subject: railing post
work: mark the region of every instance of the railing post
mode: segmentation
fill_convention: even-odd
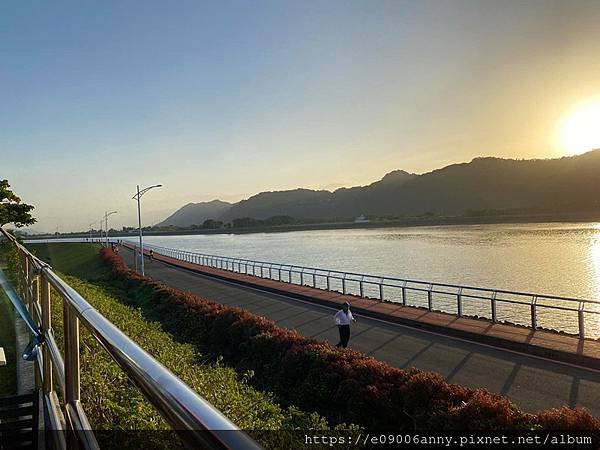
[[[316,287],[316,275],[314,272],[312,276],[313,282],[313,287],[317,288]]]
[[[494,292],[491,299],[491,306],[492,322],[495,323],[497,322],[497,303],[496,301],[497,291],[494,291]]]
[[[290,267],[289,272],[289,283],[292,284],[292,271]]]
[[[430,284],[427,292],[428,298],[428,310],[431,311],[432,311],[433,307],[433,303],[432,294],[433,285],[431,284]]]
[[[457,313],[458,317],[462,317],[463,313],[462,302],[462,292],[463,288],[461,287],[460,287],[457,294]]]
[[[63,303],[64,344],[65,361],[65,414],[72,426],[73,420],[71,416],[69,405],[75,409],[77,403],[80,399],[80,370],[79,347],[79,320],[66,302]]]
[[[344,276],[342,278],[342,294],[346,295],[346,288],[345,277],[345,273]]]
[[[381,302],[384,302],[384,292],[383,283],[382,281],[379,285],[379,298]]]
[[[531,321],[532,329],[535,330],[537,329],[537,317],[536,308],[537,296],[533,296],[531,306]]]
[[[329,274],[327,274],[326,279],[326,288],[329,292],[330,288],[330,278]]]
[[[281,268],[278,268],[278,281],[281,281]]]
[[[407,299],[406,286],[406,282],[402,288],[401,287],[402,291],[402,302],[403,306],[406,306],[407,304]]]
[[[578,313],[579,336],[580,340],[581,339],[585,338],[585,331],[584,312],[585,302],[580,302]]]
[[[41,318],[38,313],[38,308],[36,308],[36,305],[40,305],[40,277],[39,273],[36,273],[31,282],[32,288],[31,287],[32,292],[31,307],[31,316],[38,325],[41,321]]]
[[[361,280],[359,283],[359,289],[360,297],[364,297],[363,281]]]
[[[300,272],[300,285],[302,286],[304,285],[304,281],[303,272],[304,269],[303,268]]]
[[[27,308],[31,313],[31,296],[29,280],[29,261],[26,254],[22,253],[23,262],[23,266],[24,292],[23,292],[25,299],[25,303]]]
[[[263,278],[263,267],[261,263],[260,270],[260,277]]]
[[[41,319],[42,329],[43,336],[48,336],[51,328],[51,310],[50,285],[49,283],[42,273],[41,278],[41,305],[42,315]],[[48,394],[53,391],[53,372],[52,361],[47,343],[42,346],[43,370],[43,382],[42,386],[44,394]]]

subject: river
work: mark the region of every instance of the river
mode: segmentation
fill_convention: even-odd
[[[162,237],[152,236],[145,237],[145,243],[221,256],[241,257],[250,259],[437,282],[487,287],[600,300],[600,223],[547,223],[543,224],[517,224],[440,226],[397,228],[305,231],[274,233],[167,236]]]
[[[355,272],[431,282],[455,284],[596,300],[600,300],[600,223],[536,223],[532,224],[495,224],[366,229],[301,231],[274,233],[191,235],[173,236],[147,236],[144,243],[208,254]],[[528,325],[530,318],[528,308],[505,305],[498,317]],[[557,315],[547,316],[547,326],[577,332],[577,313],[569,313],[560,317],[560,326],[555,326]],[[600,337],[600,315],[590,314],[586,318],[586,335]],[[489,312],[488,302],[484,303],[474,314]]]

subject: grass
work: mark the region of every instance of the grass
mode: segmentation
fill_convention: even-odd
[[[39,258],[51,264],[54,268],[63,273],[87,280],[91,280],[100,279],[106,276],[106,270],[98,256],[100,245],[96,244],[76,243],[63,243],[59,244],[33,244],[29,246],[30,250],[34,252]]]
[[[126,293],[121,289],[110,284],[109,273],[100,261],[97,247],[86,244],[37,244],[29,247],[52,265],[62,278],[93,305],[104,316],[162,364],[168,368],[242,429],[257,430],[328,429],[327,421],[316,413],[304,412],[294,407],[282,408],[270,394],[263,393],[250,386],[251,372],[240,374],[218,362],[209,362],[193,345],[177,342],[172,335],[164,331],[159,323],[145,320],[140,311],[124,304]],[[159,430],[169,428],[159,415],[95,339],[82,326],[81,367],[82,402],[93,429],[134,430]],[[63,332],[61,300],[53,292],[52,305],[52,319],[58,344],[62,347]]]

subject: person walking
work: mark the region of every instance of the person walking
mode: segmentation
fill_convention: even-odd
[[[333,317],[335,322],[338,327],[339,334],[340,340],[336,347],[341,348],[339,347],[346,348],[348,344],[350,336],[350,324],[357,321],[353,316],[350,310],[350,304],[347,302],[345,302],[342,307]]]

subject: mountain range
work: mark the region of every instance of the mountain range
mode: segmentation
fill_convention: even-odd
[[[203,203],[189,203],[157,225],[186,227],[194,224],[201,225],[205,219],[219,220],[225,223],[244,217],[266,219],[273,216],[284,215],[303,221],[350,220],[360,215],[383,217],[398,217],[423,214],[462,215],[469,211],[504,211],[509,210],[559,212],[600,212],[600,148],[581,155],[551,159],[536,159],[526,160],[479,157],[468,163],[453,164],[424,174],[415,174],[400,170],[390,172],[380,180],[365,186],[338,189],[334,191],[303,189],[280,191],[262,192],[234,204],[215,200]]]

